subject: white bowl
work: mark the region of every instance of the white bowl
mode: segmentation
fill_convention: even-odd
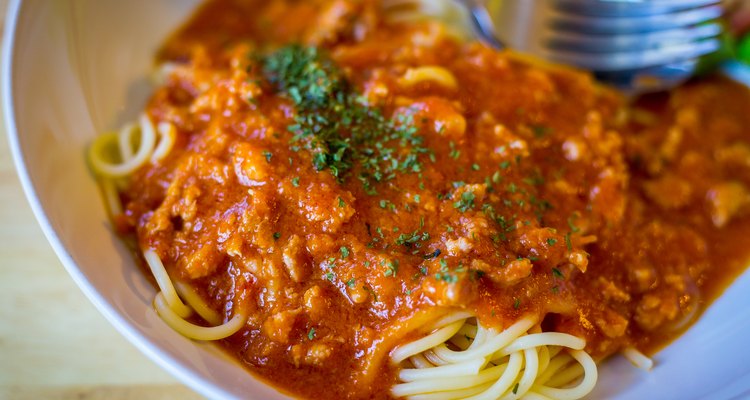
[[[144,353],[191,388],[210,398],[249,398],[278,399],[287,397],[260,381],[215,346],[188,341],[167,327],[152,310],[151,301],[156,292],[133,262],[133,257],[110,228],[97,187],[85,164],[84,149],[98,133],[136,118],[150,91],[146,78],[157,46],[187,17],[199,0],[74,0],[16,0],[11,3],[6,29],[2,68],[2,99],[12,151],[23,187],[44,233],[76,283],[108,320]],[[728,399],[750,390],[750,347],[745,339],[750,335],[750,274],[745,274],[707,311],[692,329],[655,357],[658,366],[650,373],[639,371],[617,357],[602,365],[600,383],[592,398],[635,399]]]

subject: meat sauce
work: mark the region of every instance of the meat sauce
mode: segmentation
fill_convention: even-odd
[[[387,398],[397,370],[387,362],[366,373],[384,332],[421,310],[455,308],[473,311],[482,323],[504,329],[523,316],[536,315],[545,330],[571,333],[587,339],[587,351],[600,360],[629,346],[651,353],[681,333],[747,265],[750,236],[749,218],[750,152],[746,130],[750,123],[750,94],[747,89],[720,76],[694,81],[670,92],[630,102],[584,73],[537,62],[456,39],[450,29],[435,23],[392,24],[377,2],[345,0],[275,1],[209,1],[166,43],[158,58],[171,72],[145,108],[154,122],[169,121],[178,128],[177,144],[166,159],[139,169],[122,195],[127,210],[117,223],[124,232],[136,234],[141,248],[154,248],[173,277],[192,284],[214,308],[229,317],[237,306],[251,315],[246,326],[222,344],[249,368],[285,391],[309,398]],[[301,101],[278,87],[266,57],[291,42],[311,50],[345,81],[359,119],[370,124],[359,140],[354,122],[336,131],[346,143],[325,142],[342,149],[343,161],[322,163],[310,137],[301,137]],[[426,71],[430,79],[411,79]]]

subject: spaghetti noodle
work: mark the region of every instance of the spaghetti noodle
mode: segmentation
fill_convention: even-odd
[[[593,389],[597,379],[597,367],[589,355],[583,351],[586,342],[569,334],[542,331],[533,318],[524,318],[504,330],[488,329],[476,323],[476,317],[458,313],[443,319],[432,326],[432,332],[420,339],[398,347],[391,354],[392,362],[403,363],[407,360],[413,368],[402,368],[399,372],[399,378],[402,382],[392,387],[393,396],[417,399],[479,399],[532,398],[580,399]],[[580,378],[580,382],[571,388],[565,386]],[[572,361],[579,363],[574,365],[567,365]]]
[[[99,176],[106,201],[112,215],[121,215],[123,211],[113,179],[126,177],[150,162],[158,162],[167,156],[175,142],[176,132],[174,126],[166,122],[160,123],[156,129],[148,116],[144,115],[140,117],[138,126],[128,125],[121,129],[119,134],[105,134],[98,137],[91,146],[89,153],[89,159],[94,170]],[[154,308],[167,325],[184,336],[192,339],[208,341],[223,339],[235,333],[246,323],[247,316],[238,311],[228,322],[222,323],[219,314],[214,311],[187,285],[181,282],[173,282],[159,257],[153,249],[145,249],[143,253],[143,257],[157,283],[160,290],[154,298]],[[192,315],[195,310],[202,318],[216,326],[206,327],[196,325],[185,320]],[[116,143],[121,162],[112,161],[107,154]],[[135,153],[132,146],[135,141],[139,144]],[[184,304],[180,297],[185,298],[189,305]],[[157,132],[159,137],[158,144],[156,140]],[[175,286],[179,288],[180,296]]]
[[[376,0],[225,1],[210,1],[162,48],[156,89],[137,123],[97,137],[88,156],[118,231],[137,239],[137,253],[155,281],[154,310],[166,324],[189,339],[218,341],[248,367],[286,390],[308,398],[517,399],[578,399],[590,393],[597,382],[597,362],[618,353],[645,370],[654,363],[646,356],[694,320],[703,301],[717,292],[726,270],[739,271],[750,246],[750,205],[744,204],[748,175],[736,172],[750,157],[737,126],[750,126],[750,94],[722,80],[683,89],[664,105],[627,105],[617,93],[594,83],[589,75],[462,41],[442,24],[410,12],[393,16]],[[384,7],[404,10],[414,2],[395,0]],[[439,2],[430,2],[428,14],[440,12]],[[731,104],[715,93],[730,93]]]

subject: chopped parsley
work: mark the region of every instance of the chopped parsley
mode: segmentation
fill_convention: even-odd
[[[555,245],[557,242],[557,240],[553,238],[548,238],[546,241],[547,244],[551,246]]]
[[[263,151],[263,154],[267,162],[270,163],[272,158],[272,153],[268,151]]]
[[[347,247],[343,246],[341,246],[340,249],[341,256],[342,258],[346,258],[350,255],[350,251]]]
[[[440,270],[439,272],[435,274],[435,279],[439,281],[443,281],[447,283],[454,283],[458,281],[457,275],[449,272],[448,264],[446,260],[443,258],[439,260]],[[459,264],[459,270],[464,270]]]
[[[544,137],[548,135],[552,130],[548,127],[541,125],[532,125],[531,128],[534,135],[537,139],[543,138]]]
[[[386,277],[395,276],[398,271],[399,262],[396,260],[393,261],[388,261],[386,265],[386,270],[384,274]]]
[[[564,279],[564,276],[562,272],[557,268],[552,268],[552,271],[553,275],[555,278]]]
[[[456,159],[460,157],[460,150],[457,149],[454,142],[452,140],[449,144],[450,150],[449,157]]]
[[[540,186],[544,184],[545,180],[539,171],[536,171],[532,176],[524,178],[523,181],[525,183],[532,186]]]
[[[273,235],[274,240],[278,240],[281,236],[281,233],[279,232],[274,232]]]
[[[446,272],[439,272],[435,274],[435,278],[439,281],[443,281],[447,283],[455,283],[458,281],[458,277],[454,274]]]
[[[313,340],[315,338],[316,332],[315,328],[313,326],[309,331],[307,335],[307,336],[309,340]]]
[[[368,105],[366,99],[358,94],[345,78],[344,74],[323,51],[317,48],[298,45],[288,45],[260,58],[261,70],[268,82],[279,92],[291,100],[296,110],[294,121],[287,129],[294,134],[292,141],[301,143],[303,147],[311,152],[313,165],[318,172],[326,170],[341,181],[357,162],[362,167],[357,177],[362,183],[367,193],[373,195],[377,193],[374,187],[375,183],[394,179],[396,172],[419,173],[423,168],[418,156],[431,153],[423,144],[423,139],[417,132],[411,112],[402,113],[392,119],[384,117],[380,109]]]
[[[461,199],[453,203],[454,208],[459,209],[459,211],[464,212],[470,209],[474,209],[475,193],[468,191],[461,194]]]
[[[340,197],[338,197],[338,207],[342,208],[346,206],[346,204],[344,200]]]
[[[282,48],[262,59],[262,70],[267,79],[274,87],[292,100],[297,108],[298,114],[293,125],[287,128],[296,134],[295,139],[305,141],[306,148],[313,152],[313,164],[318,171],[329,169],[334,176],[339,177],[351,167],[350,141],[342,137],[338,131],[337,121],[330,119],[337,114],[334,107],[338,100],[344,100],[343,95],[346,91],[346,84],[341,73],[331,61],[321,56],[317,48],[292,45]]]
[[[350,278],[346,283],[346,285],[350,288],[354,288],[356,282],[355,278]]]
[[[515,298],[514,301],[513,308],[516,310],[518,310],[520,306],[520,302],[521,303],[519,298]]]
[[[398,245],[403,245],[407,247],[410,247],[416,244],[420,241],[424,241],[429,240],[430,236],[428,232],[424,232],[420,233],[418,229],[413,232],[409,234],[404,233],[400,234],[395,243]]]
[[[300,177],[294,177],[291,182],[294,187],[299,187],[299,185]]]
[[[576,233],[580,231],[580,228],[579,228],[575,225],[573,221],[574,217],[570,216],[567,220],[568,225],[572,233]]]

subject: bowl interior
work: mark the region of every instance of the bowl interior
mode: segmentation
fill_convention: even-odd
[[[144,105],[150,91],[148,80],[154,53],[160,43],[187,18],[200,0],[132,0],[78,0],[70,2],[42,0],[13,1],[7,27],[3,64],[3,98],[11,145],[23,185],[42,228],[74,280],[115,327],[151,358],[194,389],[210,398],[287,398],[280,393],[250,376],[244,368],[213,346],[189,341],[164,325],[150,306],[154,291],[134,263],[132,256],[110,227],[99,192],[85,162],[85,149],[94,136],[135,118]],[[600,384],[591,398],[633,399],[638,398],[730,398],[750,388],[750,364],[744,361],[750,354],[744,340],[750,329],[750,274],[745,274],[711,307],[688,333],[656,355],[657,367],[650,373],[638,371],[620,358],[613,359],[600,368]]]
[[[195,0],[150,1],[84,0],[69,2],[41,0],[27,0],[12,4],[5,49],[4,97],[11,145],[24,186],[35,213],[45,233],[71,275],[90,299],[115,327],[151,358],[197,391],[212,398],[227,397],[286,398],[273,389],[250,377],[247,371],[213,345],[199,344],[183,338],[164,325],[150,306],[155,290],[136,266],[130,253],[110,227],[100,194],[85,161],[85,150],[94,136],[106,130],[116,129],[125,122],[135,119],[143,107],[151,90],[148,80],[155,52],[161,42],[186,19],[199,2]]]

